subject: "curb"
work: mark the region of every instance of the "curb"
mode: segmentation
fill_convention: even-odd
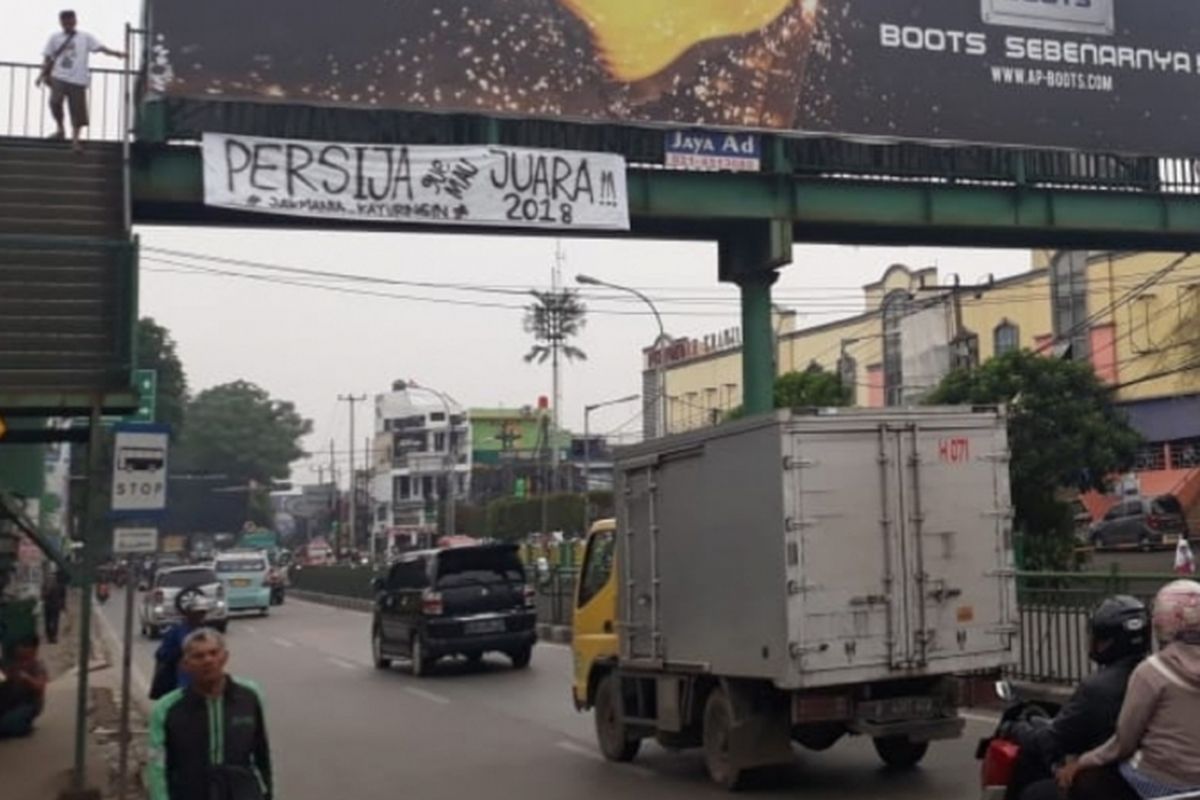
[[[95,627],[99,628],[100,639],[104,649],[108,655],[108,665],[119,670],[122,665],[121,654],[123,650],[123,642],[110,621],[98,609],[94,609],[93,619]],[[140,670],[136,666],[131,664],[131,702],[144,719],[150,719],[153,703],[149,698],[149,686]],[[116,692],[119,696],[119,684]]]
[[[294,589],[290,589],[289,594],[300,600],[354,611],[369,612],[374,608],[374,602],[368,599]],[[571,626],[540,623],[536,627],[539,640],[562,644],[568,644],[572,641]]]

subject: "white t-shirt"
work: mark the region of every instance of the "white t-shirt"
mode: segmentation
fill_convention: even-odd
[[[51,71],[52,78],[76,85],[88,86],[90,82],[89,59],[90,53],[102,50],[102,45],[98,39],[90,34],[77,30],[75,35],[58,56]],[[47,58],[53,58],[67,39],[68,34],[60,31],[50,37],[43,54]]]

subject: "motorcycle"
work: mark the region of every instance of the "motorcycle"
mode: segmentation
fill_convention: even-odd
[[[976,749],[976,759],[981,762],[981,800],[1004,800],[1009,786],[1012,781],[1020,750],[1019,744],[1000,735],[1006,723],[1017,720],[1053,716],[1044,704],[1029,700],[1020,700],[1009,681],[998,681],[995,685],[996,696],[1006,704],[998,722],[996,730],[991,736],[981,739]]]

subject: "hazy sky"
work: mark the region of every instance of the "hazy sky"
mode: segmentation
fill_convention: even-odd
[[[395,280],[519,290],[548,285],[556,247],[553,238],[142,227],[138,231],[142,241],[141,314],[154,317],[174,333],[193,391],[234,379],[252,380],[279,397],[294,401],[316,427],[307,448],[327,454],[331,436],[345,465],[349,414],[338,393],[372,394],[386,390],[394,378],[411,378],[446,391],[467,406],[522,406],[551,393],[550,369],[523,363],[530,341],[522,329],[521,294],[324,280],[343,292],[193,272],[179,266],[194,260],[152,252],[154,248]],[[563,242],[566,281],[581,272],[644,289],[659,302],[669,334],[696,336],[739,324],[736,288],[717,283],[715,245],[568,239]],[[775,290],[777,303],[799,311],[801,326],[860,311],[862,284],[876,280],[890,263],[939,266],[943,277],[956,272],[966,282],[1028,269],[1028,251],[1008,251],[797,246],[794,265],[784,269]],[[568,426],[581,426],[583,405],[640,392],[640,351],[657,333],[652,317],[642,312],[638,304],[592,293],[588,304],[593,312],[578,343],[589,358],[564,370],[563,419]],[[64,2],[79,12],[81,28],[99,36],[109,47],[120,47],[124,22],[138,19],[139,3],[128,0],[37,1],[30,3],[7,2],[0,31],[0,61],[36,61]],[[640,431],[639,403],[593,414],[593,428],[630,434]],[[372,418],[365,407],[358,416],[358,438],[365,437]],[[265,275],[270,272],[208,262],[210,268]],[[295,481],[316,480],[303,463],[294,470]],[[405,296],[401,298],[350,294],[359,291]],[[462,303],[498,304],[505,307],[476,307]]]

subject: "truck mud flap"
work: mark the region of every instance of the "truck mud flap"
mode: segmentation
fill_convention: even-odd
[[[794,754],[791,746],[789,705],[787,697],[768,685],[747,681],[727,680],[722,682],[730,700],[734,716],[729,745],[729,755],[733,767],[741,769],[788,763],[793,760]]]

